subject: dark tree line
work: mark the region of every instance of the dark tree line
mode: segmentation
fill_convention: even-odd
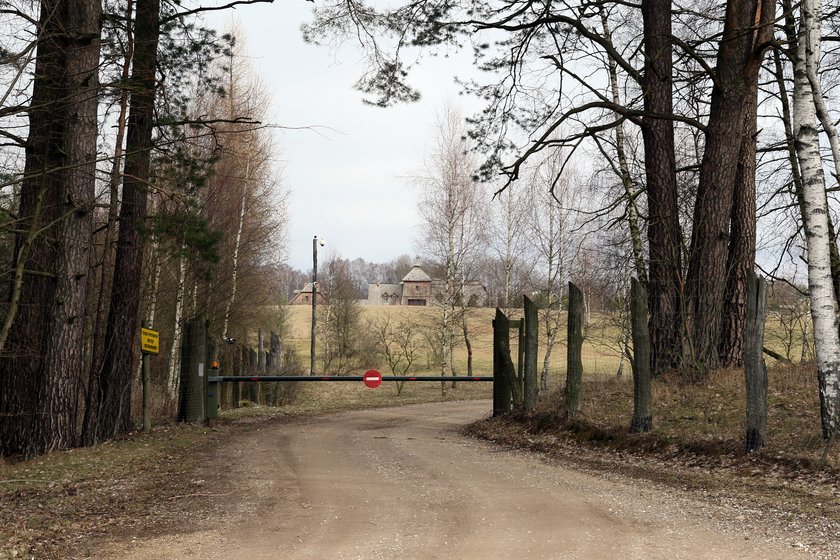
[[[192,90],[199,84],[211,86],[203,89],[222,96],[224,88],[209,69],[229,52],[233,39],[195,25],[195,16],[204,11],[270,0],[245,0],[184,8],[178,0],[44,0],[4,4],[3,25],[25,27],[36,40],[28,44],[19,36],[8,36],[0,54],[3,77],[11,77],[0,112],[4,156],[3,187],[12,195],[4,199],[3,237],[7,245],[0,338],[0,454],[30,457],[51,450],[106,440],[130,427],[132,383],[138,356],[137,340],[152,249],[148,240],[155,239],[155,251],[168,234],[161,211],[150,221],[148,205],[153,184],[160,187],[164,169],[182,168],[197,187],[209,173],[220,149],[193,150],[198,138],[216,138],[214,123],[190,117]],[[179,232],[203,247],[199,260],[212,254],[218,239],[195,207],[195,219],[180,220]],[[116,119],[117,149],[111,156],[103,153],[112,119]],[[111,163],[108,196],[102,196],[98,167]],[[11,122],[11,117],[25,115],[29,121],[24,135]],[[103,122],[99,117],[102,106],[120,108]],[[101,206],[108,206],[106,225],[100,229]]]

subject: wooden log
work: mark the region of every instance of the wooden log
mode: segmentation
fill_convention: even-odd
[[[766,366],[762,356],[766,309],[766,281],[752,273],[748,277],[748,288],[747,313],[744,337],[744,360],[746,391],[746,423],[745,446],[748,453],[762,448],[765,442],[767,418],[767,375]]]
[[[567,417],[572,418],[581,410],[581,392],[583,368],[582,359],[583,327],[583,294],[576,285],[569,281],[569,303],[567,329],[568,342],[566,387],[564,391]]]
[[[634,409],[630,427],[630,431],[634,433],[649,432],[652,428],[651,356],[651,340],[648,328],[648,318],[647,295],[645,287],[634,277],[631,281],[631,323],[633,346],[633,367]]]
[[[539,323],[536,305],[526,295],[524,298],[524,321],[525,325],[524,334],[525,341],[524,344],[523,403],[525,410],[532,411],[536,409],[538,393],[537,364],[538,356],[538,327]]]

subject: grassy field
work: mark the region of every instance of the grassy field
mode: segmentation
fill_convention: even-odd
[[[586,373],[594,375],[614,375],[619,367],[620,355],[618,348],[618,330],[596,316],[583,346],[583,360]],[[473,352],[473,372],[478,375],[492,375],[492,321],[496,310],[488,308],[476,308],[469,311],[468,324]],[[309,358],[311,308],[304,306],[288,306],[287,310],[288,332],[285,342],[295,348],[304,362]],[[407,317],[424,324],[432,320],[435,308],[397,306],[362,306],[362,329],[370,321],[376,321],[384,317],[403,318]],[[566,365],[565,328],[552,350],[550,376],[559,381],[565,377]],[[467,351],[461,339],[454,356],[455,369],[458,374],[466,374],[467,362]],[[412,374],[434,374],[440,372],[425,356],[412,367]],[[541,335],[538,368],[542,368],[545,346],[545,337]],[[516,331],[511,331],[511,350],[515,360],[517,341]],[[380,360],[375,366],[385,375],[391,374],[384,360]],[[521,319],[521,310],[513,310],[510,319]],[[612,347],[605,344],[606,340],[614,341]]]
[[[621,364],[621,333],[615,319],[605,314],[593,313],[586,328],[583,350],[584,375],[597,378],[615,376]],[[489,376],[492,372],[492,321],[496,310],[488,308],[474,308],[469,311],[468,323],[473,351],[473,367],[476,374]],[[774,314],[768,314],[765,331],[765,346],[797,363],[803,355],[808,360],[813,360],[813,340],[807,335],[804,350],[801,329],[793,329],[782,324]],[[310,334],[311,308],[304,306],[287,306],[286,311],[288,331],[285,342],[295,348],[303,361],[308,361],[310,349]],[[422,307],[394,306],[362,306],[361,322],[363,331],[367,324],[389,316],[395,319],[411,318],[419,323],[426,324],[433,320],[435,309]],[[551,355],[550,378],[562,384],[566,373],[566,350],[565,313],[561,317],[561,329]],[[455,351],[455,369],[458,374],[466,373],[467,351],[460,336],[459,344]],[[416,363],[411,372],[417,374],[436,374],[439,370],[424,357]],[[544,326],[541,322],[540,327],[538,369],[542,369],[546,345]],[[511,350],[515,361],[517,342],[516,332],[511,330]],[[382,359],[374,366],[386,375],[391,373]],[[510,319],[521,319],[521,310],[511,310]],[[629,364],[624,361],[624,377],[630,377]],[[771,366],[776,362],[768,358]],[[809,324],[805,316],[807,329]]]

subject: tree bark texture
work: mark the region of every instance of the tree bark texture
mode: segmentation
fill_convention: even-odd
[[[689,364],[702,375],[719,365],[719,338],[723,329],[724,300],[727,278],[728,249],[731,241],[730,228],[736,189],[744,187],[736,183],[739,177],[739,166],[745,154],[742,148],[746,139],[752,141],[750,123],[755,117],[755,105],[752,101],[765,48],[772,37],[775,3],[771,0],[728,0],[723,35],[719,45],[709,120],[705,132],[705,147],[701,164],[698,191],[694,207],[692,236],[686,284],[687,307],[689,320]]]
[[[524,353],[524,389],[523,402],[525,410],[532,411],[536,409],[538,393],[537,363],[538,353],[538,337],[539,319],[536,305],[525,295],[524,302],[525,346]]]
[[[724,299],[724,311],[722,319],[722,329],[719,341],[719,362],[722,367],[740,368],[743,364],[744,342],[744,331],[746,318],[748,279],[755,266],[756,236],[756,187],[755,183],[757,122],[756,113],[758,86],[756,82],[751,89],[743,141],[741,147],[734,188],[734,196],[730,220],[730,238],[726,268],[727,272]]]
[[[160,0],[136,0],[135,48],[131,81],[132,90],[127,130],[127,141],[117,246],[107,332],[105,361],[101,370],[97,438],[101,441],[113,438],[118,432],[129,428],[132,372],[138,353],[137,337],[140,310],[144,241],[141,233],[147,213],[148,182],[150,170],[154,105],[156,89],[157,49],[160,30]]]
[[[259,386],[257,382],[250,381],[245,384],[246,389],[245,393],[248,400],[253,404],[259,404]],[[247,351],[248,361],[247,359],[248,367],[248,375],[257,375],[258,357],[257,353],[254,349],[249,347]]]
[[[581,408],[581,390],[583,369],[582,360],[583,326],[583,295],[577,286],[570,282],[569,289],[567,363],[567,370],[566,385],[564,390],[567,418],[573,418]]]
[[[506,413],[511,410],[511,391],[506,379],[505,364],[502,355],[501,349],[506,346],[509,348],[509,321],[500,309],[497,308],[493,325],[493,416],[498,416]]]
[[[767,418],[767,371],[762,352],[764,335],[767,289],[765,280],[752,273],[748,277],[747,315],[745,330],[744,357],[746,393],[746,452],[753,452],[763,447],[765,442]]]
[[[808,255],[808,270],[812,320],[814,332],[821,413],[822,437],[829,440],[837,428],[840,393],[840,338],[836,313],[837,305],[833,290],[829,246],[831,242],[828,226],[828,207],[817,125],[816,108],[808,75],[808,64],[816,65],[819,59],[821,6],[819,0],[803,0],[800,5],[800,25],[794,70],[793,116],[794,120],[793,132],[802,181],[803,199],[803,217]]]
[[[634,277],[631,281],[631,316],[633,347],[633,365],[634,409],[630,429],[632,433],[649,432],[652,428],[652,401],[651,378],[651,343],[648,328],[647,308],[646,304],[647,298],[644,286]]]
[[[112,288],[114,259],[115,255],[114,240],[116,236],[119,206],[119,186],[122,181],[121,167],[126,128],[129,95],[128,84],[133,56],[134,43],[132,26],[128,24],[126,30],[126,47],[121,76],[122,80],[114,153],[109,180],[110,188],[108,214],[101,260],[98,264],[100,269],[100,278],[99,291],[93,319],[91,359],[88,375],[87,391],[82,429],[81,443],[86,446],[95,444],[96,440],[100,392],[99,384],[102,367],[105,360],[105,345],[110,299]],[[127,0],[125,10],[125,17],[129,22],[133,17],[133,0]]]
[[[16,239],[12,268],[17,271],[10,291],[17,307],[0,359],[0,456],[20,453],[28,457],[75,444],[79,387],[83,368],[83,333],[91,243],[96,161],[98,68],[100,51],[100,3],[94,0],[42,0],[41,5],[35,75],[29,111],[29,134],[25,148],[25,178],[21,186],[19,234]]]
[[[681,353],[681,258],[680,254],[681,238],[678,209],[673,122],[668,117],[673,114],[673,82],[671,4],[670,0],[642,0],[645,63],[644,72],[644,109],[651,115],[643,119],[642,132],[645,151],[645,167],[649,216],[648,229],[649,258],[648,275],[649,302],[654,374],[658,374],[678,366]]]

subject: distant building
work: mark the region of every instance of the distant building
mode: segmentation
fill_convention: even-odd
[[[417,264],[404,276],[400,284],[376,283],[368,284],[368,305],[385,305],[428,306],[443,301],[445,282],[441,280],[434,280]],[[487,306],[489,298],[485,287],[479,281],[469,281],[464,286],[464,295],[468,306],[477,307],[483,307]]]
[[[312,305],[312,283],[310,282],[305,285],[303,289],[295,291],[294,295],[289,302],[290,305]],[[316,288],[317,296],[317,304],[321,304],[326,302],[326,299],[320,290],[320,286]]]

